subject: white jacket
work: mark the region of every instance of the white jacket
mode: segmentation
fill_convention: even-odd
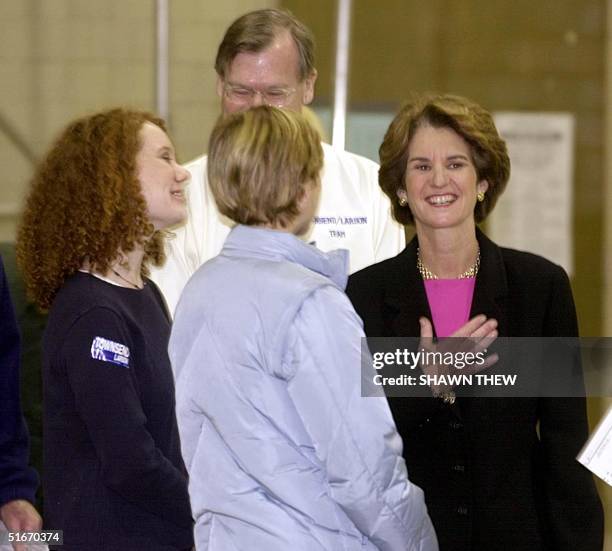
[[[398,254],[405,246],[404,229],[391,218],[389,201],[378,186],[378,165],[370,160],[352,153],[336,150],[323,142],[324,160],[321,196],[317,216],[311,233],[304,238],[308,242],[313,242],[321,250],[326,251],[342,248],[350,251],[350,273]],[[166,246],[167,260],[163,267],[152,269],[151,277],[158,285],[165,297],[172,315],[180,295],[189,278],[203,263],[218,254],[233,224],[230,220],[220,215],[208,184],[206,168],[207,156],[202,156],[185,165],[192,178],[187,188],[188,204],[188,219],[186,224],[175,230],[176,236],[168,241]]]

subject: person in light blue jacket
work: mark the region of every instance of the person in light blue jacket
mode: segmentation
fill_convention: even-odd
[[[347,251],[324,253],[298,239],[311,224],[319,196],[322,153],[319,137],[301,114],[264,106],[220,119],[209,140],[208,179],[220,212],[237,222],[219,255],[203,265],[188,282],[179,302],[170,341],[170,355],[176,379],[176,406],[183,456],[190,475],[189,490],[195,524],[196,549],[215,551],[434,551],[439,548],[420,489],[408,481],[399,438],[385,398],[361,398],[361,352],[362,324],[343,291],[347,281]]]

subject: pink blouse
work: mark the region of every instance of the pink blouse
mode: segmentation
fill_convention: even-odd
[[[470,313],[476,278],[465,278],[463,279],[436,279],[424,280],[425,289],[432,316],[432,320],[437,337],[448,337],[468,321]]]

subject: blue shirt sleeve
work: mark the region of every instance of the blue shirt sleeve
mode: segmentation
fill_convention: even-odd
[[[20,337],[1,258],[0,259],[0,506],[17,499],[23,499],[34,502],[38,479],[35,471],[28,466],[29,448],[29,437],[21,409],[19,380],[20,374]]]

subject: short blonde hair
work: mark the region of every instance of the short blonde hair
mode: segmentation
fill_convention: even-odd
[[[239,224],[250,225],[269,225],[285,227],[299,214],[299,201],[303,195],[305,186],[318,181],[323,163],[323,153],[318,133],[302,114],[267,106],[260,106],[249,110],[220,118],[212,132],[209,143],[207,168],[209,183],[219,211]]]

